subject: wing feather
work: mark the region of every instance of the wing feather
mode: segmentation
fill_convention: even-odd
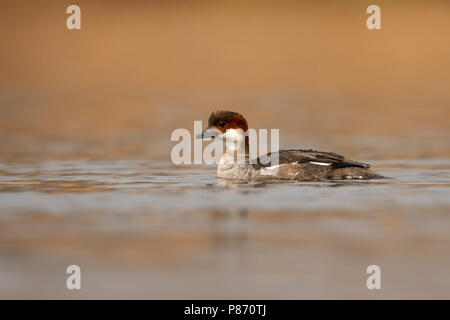
[[[370,168],[371,165],[344,158],[344,156],[331,152],[325,152],[308,149],[309,150],[297,149],[292,149],[290,150],[282,150],[278,152],[279,164],[296,163],[307,163],[311,162],[328,163],[333,167],[337,168],[348,167],[353,167]],[[270,166],[269,159],[267,159],[273,155],[276,156],[276,153],[269,153],[265,155],[258,158],[255,165],[257,169]]]

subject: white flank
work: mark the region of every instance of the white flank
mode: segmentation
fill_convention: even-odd
[[[269,167],[265,167],[266,170],[274,169],[280,166],[281,165],[276,165]]]
[[[275,166],[267,167],[266,167],[259,171],[261,175],[273,175],[277,174],[278,170],[278,168],[282,165],[273,165]]]

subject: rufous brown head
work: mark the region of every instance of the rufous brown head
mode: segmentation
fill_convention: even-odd
[[[244,134],[248,129],[248,125],[246,119],[240,114],[236,112],[228,111],[217,111],[211,113],[208,122],[208,128],[199,135],[198,138],[204,138],[217,137],[224,134],[229,130],[237,130],[241,129]]]

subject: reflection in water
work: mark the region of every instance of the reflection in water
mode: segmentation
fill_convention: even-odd
[[[70,264],[79,264],[86,269],[87,284],[80,297],[192,298],[261,297],[267,298],[354,297],[370,297],[364,286],[365,266],[376,263],[381,266],[386,279],[391,279],[380,297],[427,297],[430,292],[436,297],[445,297],[450,287],[447,278],[450,259],[448,255],[450,219],[449,214],[450,161],[445,159],[403,161],[399,166],[391,161],[376,163],[378,172],[394,179],[367,181],[304,182],[273,183],[261,182],[246,183],[215,179],[215,168],[193,167],[175,167],[168,163],[143,160],[90,160],[48,161],[23,164],[0,164],[0,222],[1,282],[0,297],[70,297],[60,286],[60,274]],[[47,288],[41,291],[29,289],[29,283],[35,288]]]
[[[209,229],[211,233],[211,251],[216,252],[218,251],[229,257],[223,262],[227,264],[228,268],[240,268],[246,265],[246,261],[248,254],[248,223],[247,219],[248,211],[247,209],[228,210],[222,210],[214,209],[209,212],[211,219],[211,221]]]

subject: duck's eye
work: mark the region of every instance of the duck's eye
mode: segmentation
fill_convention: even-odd
[[[220,128],[221,127],[224,127],[225,125],[225,121],[224,123],[223,121],[219,123]]]

